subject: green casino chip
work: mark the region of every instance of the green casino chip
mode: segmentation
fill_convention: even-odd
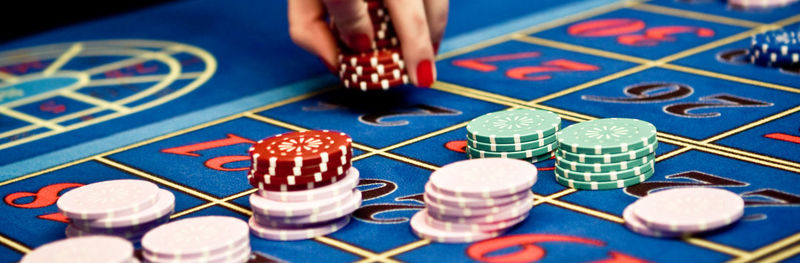
[[[532,163],[535,163],[545,161],[550,159],[554,157],[554,152],[553,152],[546,154],[537,156],[530,158],[525,158],[520,160],[523,160],[528,161]]]
[[[558,138],[561,150],[576,153],[594,154],[596,155],[608,153],[610,154],[627,152],[641,148],[653,143],[656,141],[656,128],[651,123],[635,119],[609,118],[595,120],[574,124],[557,133]]]
[[[578,172],[597,172],[595,173],[603,172],[618,171],[630,169],[634,167],[642,165],[646,163],[654,160],[655,154],[650,154],[640,158],[634,160],[615,163],[604,164],[600,163],[583,163],[566,160],[560,157],[555,158],[557,160],[556,164],[563,169]]]
[[[639,149],[623,153],[594,155],[590,154],[577,154],[565,151],[560,149],[556,151],[557,156],[570,161],[584,163],[613,163],[634,160],[645,156],[654,153],[658,147],[658,143],[656,142]]]
[[[654,170],[649,170],[644,173],[637,176],[632,177],[620,180],[613,181],[597,182],[586,182],[568,179],[555,174],[556,181],[563,186],[577,189],[586,190],[608,190],[621,188],[631,186],[645,181],[651,177],[654,173]]]
[[[648,171],[653,170],[655,162],[651,161],[647,163],[625,170],[605,172],[596,173],[594,172],[577,172],[568,170],[556,165],[554,172],[560,176],[570,180],[588,182],[605,182],[616,181],[638,176]]]
[[[504,111],[494,112],[480,116],[470,121],[466,128],[468,133],[468,137],[474,141],[479,142],[493,144],[504,144],[521,143],[535,140],[549,136],[553,134],[560,129],[561,119],[558,115],[549,111],[532,109],[516,109]]]
[[[543,147],[556,141],[556,136],[555,134],[539,139],[525,142],[521,143],[501,144],[494,144],[479,142],[472,140],[468,135],[467,139],[468,145],[474,149],[485,151],[500,152],[508,152],[528,150]]]
[[[558,146],[558,142],[554,142],[545,146],[529,150],[510,152],[498,152],[484,151],[472,148],[468,145],[466,148],[466,152],[472,157],[485,158],[498,157],[503,158],[507,158],[522,159],[531,158],[547,154],[554,151]]]

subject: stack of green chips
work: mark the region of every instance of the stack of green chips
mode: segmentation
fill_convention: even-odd
[[[622,188],[643,182],[653,175],[655,151],[658,145],[656,137],[656,128],[651,123],[634,119],[610,118],[589,121],[572,125],[557,133],[559,148],[556,153],[556,162],[555,175],[556,181],[565,186],[578,189],[591,190],[604,190]]]
[[[526,160],[534,163],[552,158],[558,146],[556,132],[560,129],[561,119],[557,114],[545,110],[527,109],[515,109],[486,114],[472,120],[467,126],[467,145],[466,151],[469,158],[510,158]]]

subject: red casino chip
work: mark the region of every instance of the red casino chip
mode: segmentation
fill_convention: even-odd
[[[332,159],[327,162],[299,167],[279,167],[269,166],[268,163],[251,162],[250,170],[259,173],[277,176],[294,176],[311,174],[321,172],[326,172],[337,167],[345,165],[350,163],[352,156],[352,150],[342,157]]]
[[[364,75],[368,75],[374,73],[381,74],[385,74],[396,69],[403,71],[405,70],[404,60],[400,60],[398,63],[379,64],[376,66],[357,66],[353,67],[345,63],[340,64],[340,76],[348,76],[352,74],[356,74],[360,76]]]
[[[400,41],[396,37],[392,36],[394,37],[389,37],[391,38],[377,40],[373,42],[373,49],[384,49],[399,48]]]
[[[388,49],[377,50],[372,52],[356,54],[339,54],[339,63],[346,63],[353,67],[360,66],[371,66],[375,67],[379,64],[383,64],[396,63],[400,61],[400,50],[396,48]]]
[[[394,26],[386,26],[376,25],[374,31],[375,36],[374,37],[375,41],[385,40],[389,40],[393,37],[397,37],[397,34],[393,27]]]
[[[390,16],[388,15],[380,16],[374,15],[371,13],[369,17],[373,25],[380,24],[378,23],[390,22],[391,20]],[[385,13],[388,14],[388,12]]]
[[[372,73],[359,75],[355,73],[351,73],[349,76],[344,74],[340,74],[340,78],[344,80],[344,79],[348,79],[352,83],[357,83],[362,81],[376,83],[380,82],[382,80],[394,80],[402,78],[405,73],[406,72],[399,69],[396,69],[389,72],[385,72],[384,74]]]
[[[319,183],[344,174],[350,167],[350,163],[347,163],[341,166],[331,168],[324,172],[319,172],[300,175],[285,174],[277,175],[271,175],[269,174],[251,170],[248,174],[248,178],[252,185],[256,186],[260,183],[264,185],[274,186],[281,185],[287,185],[292,186],[305,185],[309,183]]]
[[[339,181],[346,177],[347,173],[346,171],[339,175],[335,175],[326,179],[323,179],[317,182],[312,181],[304,184],[297,184],[293,185],[283,184],[266,184],[261,180],[256,179],[258,176],[252,176],[248,173],[248,180],[251,185],[256,188],[263,191],[278,191],[282,192],[293,191],[301,191],[313,189],[329,185]]]
[[[388,10],[384,7],[386,6],[381,6],[374,8],[369,8],[368,6],[368,10],[370,17],[377,18],[381,18],[385,16],[388,16]]]
[[[364,81],[353,83],[346,79],[342,80],[345,87],[348,88],[358,89],[362,91],[383,90],[387,90],[391,88],[408,84],[408,79],[407,75],[402,75],[400,79],[388,80],[384,79],[376,83]]]
[[[253,161],[260,165],[265,164],[269,167],[283,168],[302,167],[317,164],[326,163],[333,159],[344,157],[352,151],[351,146],[352,139],[347,135],[340,132],[325,130],[308,130],[310,131],[290,132],[281,134],[258,141],[249,151]]]
[[[382,1],[370,1],[368,0],[366,1],[368,10],[374,10],[380,8],[385,8],[385,7]]]
[[[399,49],[400,43],[396,36],[392,36],[384,39],[379,39],[372,41],[372,50],[393,49]],[[355,51],[346,46],[344,43],[337,39],[337,44],[342,54],[359,54]]]

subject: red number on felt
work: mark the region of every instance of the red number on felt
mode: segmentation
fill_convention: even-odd
[[[556,59],[558,60],[553,60],[542,63],[543,66],[526,66],[510,69],[506,72],[506,76],[513,79],[522,80],[528,80],[533,81],[546,80],[552,77],[549,75],[543,75],[529,76],[532,74],[550,72],[577,71],[592,71],[600,69],[595,66],[572,61],[563,59]]]
[[[715,33],[713,30],[705,28],[686,26],[664,26],[660,27],[655,27],[647,29],[644,34],[636,35],[625,35],[617,37],[617,42],[627,45],[636,46],[655,46],[662,42],[670,42],[675,41],[675,37],[673,35],[685,33],[693,33],[700,37],[713,37]]]
[[[540,66],[523,66],[512,68],[506,71],[506,76],[513,79],[532,81],[537,81],[550,79],[551,75],[541,75],[531,76],[532,74],[552,72],[577,71],[591,71],[600,69],[596,66],[577,62],[563,59],[544,61]],[[463,59],[452,61],[453,65],[483,72],[497,71],[497,66],[485,63],[490,62],[514,60],[541,56],[539,52],[524,52],[520,53],[508,54],[468,59]]]
[[[250,160],[250,156],[219,156],[221,157],[216,157],[208,160],[204,163],[206,167],[216,170],[223,171],[243,171],[248,169],[248,167],[234,168],[228,168],[224,167],[225,164],[242,161]]]
[[[233,134],[227,134],[227,138],[188,145],[164,149],[160,152],[195,157],[200,157],[201,155],[195,152],[206,150],[240,144],[253,144],[256,142]],[[249,160],[250,156],[234,155],[229,156],[223,156],[211,158],[204,163],[208,168],[220,171],[238,171],[247,170],[247,167],[235,168],[227,168],[223,166],[229,163],[247,160]]]
[[[46,207],[55,204],[58,199],[60,192],[66,189],[83,186],[83,184],[73,183],[61,183],[46,186],[41,188],[36,193],[26,192],[19,192],[8,194],[4,199],[5,203],[14,207],[28,209],[33,209]],[[68,218],[67,218],[59,213],[52,213],[50,214],[45,214],[37,216],[37,218],[66,223],[68,223]],[[33,197],[33,200],[27,203],[17,203],[16,200],[27,197]]]
[[[567,31],[570,35],[584,37],[602,37],[617,36],[617,42],[621,44],[633,46],[655,46],[662,42],[675,41],[674,35],[688,33],[692,33],[700,37],[712,37],[716,34],[713,30],[706,28],[690,26],[661,26],[646,28],[646,24],[642,21],[637,19],[612,18],[614,19],[602,19],[583,22],[568,27]],[[645,30],[643,34],[632,34],[643,29]]]
[[[39,110],[45,112],[50,112],[54,114],[58,114],[62,113],[66,110],[66,106],[63,104],[57,104],[54,100],[51,100],[44,102],[39,105]]]
[[[538,52],[521,52],[523,53],[508,54],[477,58],[456,60],[452,62],[454,65],[466,68],[484,72],[494,71],[497,70],[497,67],[493,65],[487,64],[484,62],[491,62],[512,60],[535,57],[537,57],[541,54]]]
[[[593,20],[584,22],[570,26],[567,30],[570,35],[586,37],[597,37],[614,36],[637,32],[638,31],[644,29],[646,25],[643,21],[635,19],[618,19],[607,19]]]
[[[135,65],[126,67],[125,68],[108,71],[104,73],[107,78],[117,78],[133,76],[137,74],[142,75],[152,73],[158,70],[158,66],[157,65],[146,67],[141,63]]]
[[[0,66],[0,71],[12,74],[27,74],[30,70],[31,69],[42,69],[44,68],[44,64],[37,60],[37,61],[26,62],[20,64],[1,67]]]
[[[778,140],[800,144],[800,137],[783,133],[771,133],[764,135],[764,137],[772,139]]]
[[[457,141],[452,141],[448,142],[445,144],[445,148],[452,151],[460,153],[466,153],[465,149],[467,145],[467,141],[465,140],[461,140]]]
[[[600,247],[605,246],[604,242],[586,238],[562,235],[548,234],[521,234],[505,236],[474,243],[467,248],[466,254],[473,259],[484,262],[532,262],[537,261],[543,258],[547,255],[547,251],[536,243],[557,242],[574,243]],[[649,262],[615,251],[609,251],[609,258],[593,262],[614,263],[634,263]],[[492,253],[501,250],[507,249],[514,247],[518,248],[515,252],[507,253],[501,255],[489,256]]]

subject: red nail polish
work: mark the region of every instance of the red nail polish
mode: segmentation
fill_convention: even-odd
[[[420,87],[430,87],[433,82],[433,73],[432,64],[430,60],[423,60],[418,63],[416,67],[417,81],[417,85]]]
[[[362,52],[369,51],[372,47],[372,43],[369,37],[365,34],[358,34],[356,35],[355,35],[350,38],[350,42],[351,48],[356,49],[354,50]]]

